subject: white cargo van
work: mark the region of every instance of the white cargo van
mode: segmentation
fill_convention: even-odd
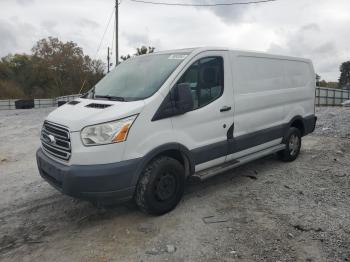
[[[296,159],[300,150],[302,137],[312,132],[315,127],[315,74],[311,60],[260,53],[237,51],[221,48],[198,48],[161,52],[133,58],[122,63],[104,78],[91,90],[80,98],[61,107],[51,113],[44,122],[41,135],[42,146],[37,152],[37,161],[41,176],[61,192],[71,196],[98,202],[113,200],[123,201],[133,199],[143,211],[158,215],[168,212],[178,204],[184,192],[185,180],[190,176],[206,177],[276,152],[283,161],[292,161]]]

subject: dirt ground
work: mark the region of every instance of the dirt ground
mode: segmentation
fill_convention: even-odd
[[[304,138],[302,151],[298,160],[292,163],[281,163],[272,156],[254,162],[203,182],[189,184],[184,198],[176,210],[162,217],[151,217],[140,212],[131,204],[100,210],[88,203],[70,198],[60,194],[39,177],[35,160],[35,152],[39,145],[39,134],[42,121],[52,109],[20,111],[0,111],[0,261],[274,261],[350,261],[350,108],[318,108],[319,124],[314,134]]]

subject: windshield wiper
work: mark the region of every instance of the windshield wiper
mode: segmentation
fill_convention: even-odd
[[[112,101],[119,101],[124,102],[125,100],[125,98],[121,97],[107,95],[103,96],[99,95],[95,95],[94,98],[95,98],[99,99],[98,98],[111,100]]]

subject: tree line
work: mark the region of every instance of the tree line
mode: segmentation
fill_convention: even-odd
[[[30,54],[16,54],[3,57],[0,61],[0,99],[27,98],[46,98],[79,93],[81,89],[89,89],[104,76],[105,66],[101,60],[95,60],[84,54],[83,49],[73,42],[68,42],[64,43],[56,38],[49,37],[48,39],[43,39],[37,42],[32,49]]]
[[[80,93],[88,90],[94,86],[105,74],[105,66],[104,61],[93,59],[84,53],[82,48],[72,41],[63,42],[56,38],[50,37],[38,41],[31,50],[30,54],[11,54],[0,59],[0,99],[49,98]],[[318,76],[317,81],[319,86],[334,88],[341,88],[350,83],[350,61],[343,63],[340,68],[341,75],[338,82],[328,82],[322,79]],[[136,49],[136,53],[132,55],[121,56],[121,60],[124,61],[132,57],[154,52],[156,48],[143,46]]]
[[[56,38],[50,37],[38,41],[31,50],[31,54],[11,54],[0,59],[0,99],[18,99],[49,98],[80,93],[88,90],[94,86],[105,74],[105,64],[100,60],[96,60],[84,54],[83,49],[75,43],[71,41],[65,43]],[[136,49],[136,53],[132,55],[121,56],[121,60],[124,61],[132,57],[154,52],[155,48],[142,46]]]
[[[331,82],[333,81],[328,82],[325,80],[321,80],[321,76],[317,74],[316,76],[317,86],[331,88],[344,88],[348,85],[350,85],[350,61],[349,61],[342,63],[340,67],[340,74],[339,81],[337,82]]]

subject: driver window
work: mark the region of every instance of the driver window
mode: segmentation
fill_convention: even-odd
[[[191,89],[194,106],[194,110],[205,106],[209,104],[221,96],[223,92],[224,84],[223,61],[223,57],[208,57],[199,60],[193,64],[191,66],[184,74],[178,82],[178,84],[189,84]]]

